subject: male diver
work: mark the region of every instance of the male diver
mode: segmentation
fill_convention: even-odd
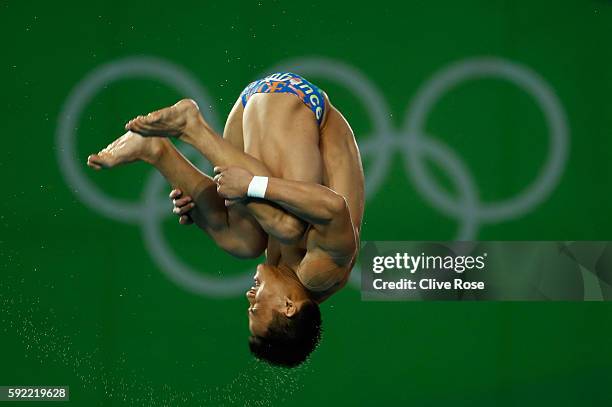
[[[172,195],[181,224],[193,222],[208,233],[221,248],[238,257],[245,258],[258,257],[266,249],[266,262],[257,267],[254,286],[247,293],[249,308],[250,350],[258,357],[277,365],[296,366],[305,360],[319,342],[321,321],[318,305],[345,285],[356,258],[364,203],[364,178],[359,152],[350,125],[320,89],[300,76],[289,73],[277,73],[252,83],[242,92],[228,117],[222,138],[218,137],[202,116],[195,102],[185,99],[172,106],[134,119],[126,124],[127,132],[104,149],[88,158],[88,165],[96,169],[109,168],[126,163],[141,160],[155,166],[174,188]],[[216,174],[214,179],[199,171],[169,142],[168,137],[173,137],[192,145],[214,165]]]

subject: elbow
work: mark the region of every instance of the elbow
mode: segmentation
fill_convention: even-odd
[[[330,221],[335,218],[339,215],[348,212],[348,205],[344,196],[340,195],[336,193],[333,193],[326,197],[324,207],[326,210],[326,218]]]

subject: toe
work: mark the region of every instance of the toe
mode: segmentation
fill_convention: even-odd
[[[142,135],[144,133],[145,129],[141,123],[140,121],[134,120],[130,125],[129,130],[135,133],[141,134]]]
[[[146,122],[149,123],[154,123],[160,120],[160,119],[162,115],[161,111],[156,111],[150,113],[142,119]]]
[[[91,156],[91,163],[103,169],[113,167],[116,163],[116,157],[111,150],[105,149],[98,153]]]
[[[135,125],[137,122],[137,118],[133,118],[127,122],[125,126],[126,130],[133,130]]]
[[[101,164],[101,161],[99,155],[95,154],[93,154],[88,157],[87,161],[87,165],[92,168],[96,170],[99,170],[103,168]]]

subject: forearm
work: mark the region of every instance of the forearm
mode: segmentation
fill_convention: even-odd
[[[279,206],[272,205],[271,202],[264,200],[248,200],[245,206],[251,215],[268,235],[286,244],[294,243],[302,237],[307,227],[307,223],[296,216]]]
[[[278,204],[310,223],[314,234],[309,236],[309,241],[325,251],[334,258],[341,263],[350,261],[355,253],[356,241],[349,208],[345,198],[327,187],[314,183],[292,181],[276,178],[269,178],[265,198]]]
[[[344,198],[328,188],[319,184],[287,180],[270,177],[268,183],[265,195],[265,199],[269,200],[276,203],[309,223],[316,224],[324,224],[330,222],[338,211],[343,209],[345,203]]]

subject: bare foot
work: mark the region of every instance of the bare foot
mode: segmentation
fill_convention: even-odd
[[[87,165],[97,170],[115,167],[115,166],[141,160],[149,162],[155,160],[161,149],[162,140],[154,138],[145,138],[138,134],[129,131],[96,154],[88,156]]]
[[[140,134],[144,136],[179,137],[184,135],[201,120],[203,122],[197,103],[190,99],[183,99],[172,106],[150,113],[145,116],[139,116],[129,121],[125,126],[126,129]]]

